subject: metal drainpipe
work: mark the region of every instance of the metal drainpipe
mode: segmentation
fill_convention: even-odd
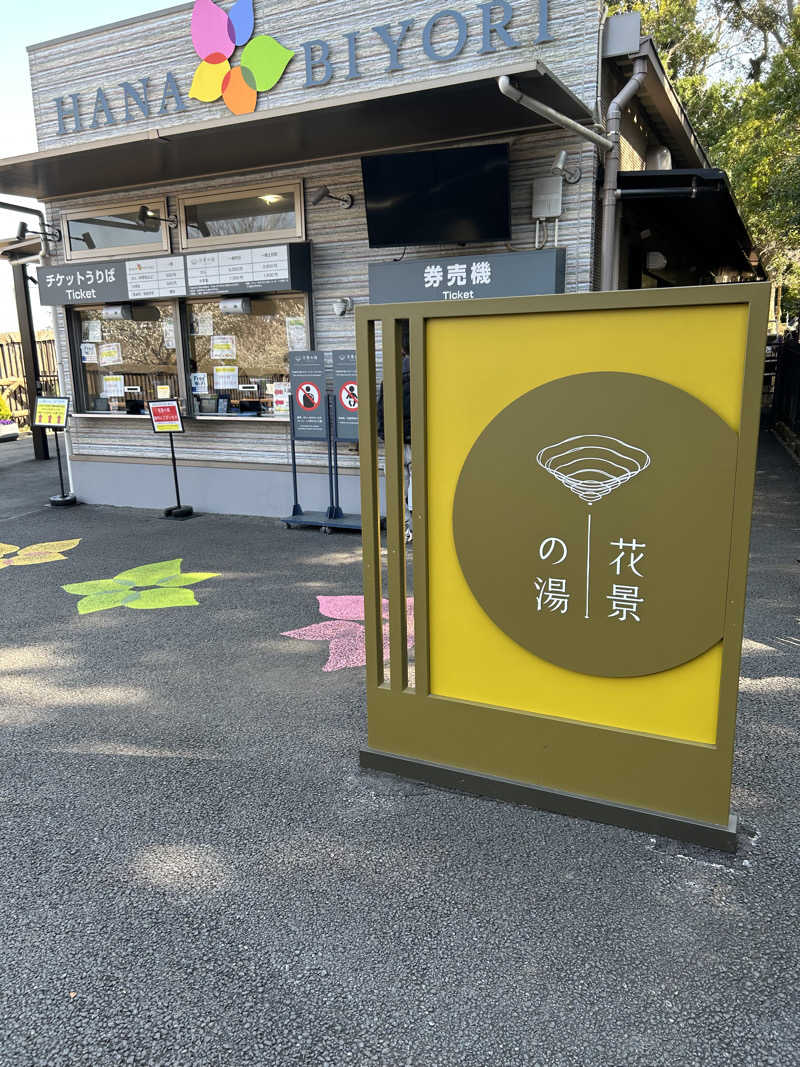
[[[647,75],[648,63],[646,57],[636,57],[634,65],[634,72],[632,77],[610,104],[607,112],[606,127],[611,144],[605,162],[605,173],[602,202],[601,275],[601,289],[606,292],[615,288],[614,274],[617,210],[617,187],[620,164],[620,145],[622,116],[626,107],[639,91]]]
[[[569,117],[530,97],[523,93],[510,81],[509,77],[504,75],[497,79],[499,89],[503,95],[549,121],[587,140],[606,151],[610,152],[613,148],[613,142],[608,138],[582,125]]]
[[[40,210],[9,202],[0,201],[0,209],[12,212],[22,213],[35,216],[39,219],[43,240],[43,248],[45,255],[49,254],[48,238],[43,235],[49,232],[57,235],[57,239],[60,239],[60,232],[56,229],[48,227],[44,213]]]

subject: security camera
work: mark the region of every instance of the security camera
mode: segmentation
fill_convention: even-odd
[[[581,179],[582,173],[580,166],[573,169],[568,168],[568,158],[566,150],[560,150],[556,156],[553,162],[551,169],[552,174],[563,178],[568,184],[575,184]]]

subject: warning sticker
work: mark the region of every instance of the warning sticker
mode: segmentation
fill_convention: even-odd
[[[300,408],[306,411],[315,411],[321,402],[321,394],[319,388],[312,382],[302,382],[295,392],[296,402]]]

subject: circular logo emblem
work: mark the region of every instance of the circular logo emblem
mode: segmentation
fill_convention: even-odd
[[[320,390],[314,383],[308,382],[304,382],[297,387],[296,394],[296,402],[301,409],[308,411],[313,411],[319,406],[321,398]]]
[[[349,411],[358,411],[358,397],[357,384],[354,380],[343,384],[340,390],[339,395],[340,402],[343,407]]]
[[[580,673],[611,677],[641,676],[667,670],[697,657],[722,639],[727,580],[737,435],[718,415],[696,398],[665,383],[639,375],[600,372],[562,378],[525,394],[500,413],[477,439],[461,471],[454,503],[454,538],[460,565],[474,596],[495,624],[516,642],[547,661]]]

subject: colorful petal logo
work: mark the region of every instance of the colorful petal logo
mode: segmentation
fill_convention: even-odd
[[[193,45],[201,61],[195,72],[189,97],[205,102],[213,102],[222,97],[229,110],[238,115],[254,113],[256,106],[258,93],[270,91],[280,80],[294,53],[270,35],[252,37],[254,26],[253,0],[238,0],[227,15],[213,0],[195,0],[191,23]],[[235,49],[244,45],[239,66],[231,66],[229,61]]]

